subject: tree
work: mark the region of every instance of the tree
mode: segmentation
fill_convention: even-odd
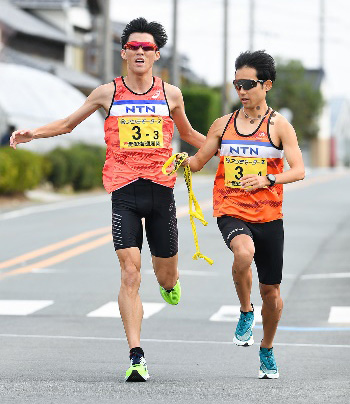
[[[291,110],[293,114],[292,123],[296,131],[299,140],[308,140],[316,137],[318,130],[317,119],[320,113],[324,103],[318,81],[323,74],[321,70],[313,71],[306,70],[300,62],[295,60],[285,62],[278,61],[277,65],[277,77],[272,89],[267,95],[267,104],[277,111],[283,108],[287,108]]]

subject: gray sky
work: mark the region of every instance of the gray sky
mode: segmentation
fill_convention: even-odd
[[[273,56],[285,59],[299,59],[308,68],[319,68],[319,0],[255,0],[255,28],[254,49],[264,49]],[[178,22],[178,50],[190,58],[190,67],[211,86],[221,84],[223,67],[222,59],[223,51],[223,0],[178,0],[179,5]],[[347,70],[350,65],[350,0],[325,0],[325,68],[327,76],[327,92],[329,96],[350,96],[350,81]],[[172,44],[172,0],[133,0],[132,3],[124,0],[111,0],[111,16],[113,20],[125,22],[140,16],[162,23],[166,29],[169,37],[169,44]],[[239,53],[248,49],[249,45],[249,0],[229,0],[228,76],[230,81],[234,74],[234,62]]]

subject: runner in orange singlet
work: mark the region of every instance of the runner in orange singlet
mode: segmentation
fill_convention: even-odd
[[[205,143],[196,154],[185,161],[183,165],[189,164],[192,171],[199,171],[216,152],[220,147],[220,159],[213,190],[213,203],[214,213],[225,242],[234,254],[232,273],[236,290],[241,306],[241,313],[233,340],[238,346],[249,346],[253,344],[254,309],[250,299],[252,280],[251,264],[254,258],[258,273],[260,292],[262,299],[263,336],[260,349],[260,378],[279,378],[279,373],[273,353],[273,342],[283,305],[280,295],[280,285],[282,278],[284,232],[282,218],[283,184],[293,182],[304,178],[304,165],[294,129],[284,117],[269,107],[266,102],[266,93],[271,90],[276,75],[274,59],[263,51],[241,53],[235,64],[236,72],[233,84],[242,103],[242,108],[216,120],[210,129]],[[285,155],[290,168],[283,172],[283,161]]]
[[[175,203],[173,193],[176,176],[165,176],[160,169],[172,154],[171,144],[175,123],[183,140],[198,148],[204,143],[205,137],[192,128],[185,114],[183,99],[180,89],[164,82],[159,78],[152,75],[153,64],[160,58],[159,49],[165,45],[167,38],[164,28],[156,22],[148,22],[143,18],[137,18],[126,25],[121,38],[122,46],[121,56],[127,63],[127,76],[115,78],[113,82],[100,86],[91,93],[82,107],[66,118],[33,130],[23,129],[13,132],[9,144],[15,149],[17,144],[71,132],[75,127],[98,109],[103,108],[107,115],[105,123],[105,140],[107,145],[106,160],[103,170],[103,182],[106,190],[112,194],[112,226],[114,245],[121,266],[121,284],[118,300],[121,315],[130,350],[131,365],[126,372],[125,381],[146,381],[149,377],[144,353],[140,345],[140,334],[143,311],[142,305],[138,291],[141,279],[140,273],[143,230],[141,219],[145,217],[145,229],[152,256],[153,267],[160,287],[160,293],[167,303],[174,305],[179,302],[181,294],[177,265],[178,261],[178,236]]]

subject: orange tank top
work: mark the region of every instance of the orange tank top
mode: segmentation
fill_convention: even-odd
[[[164,83],[159,77],[153,77],[153,83],[150,89],[144,94],[138,94],[133,92],[126,86],[123,77],[117,77],[114,81],[115,91],[108,115],[104,123],[105,141],[107,145],[106,158],[103,170],[103,183],[106,190],[110,193],[140,178],[147,179],[159,184],[172,188],[176,180],[176,175],[168,176],[164,175],[161,170],[162,166],[172,154],[171,142],[174,131],[174,125],[164,89]]]
[[[240,178],[244,175],[251,174],[262,175],[283,173],[283,148],[276,147],[272,142],[269,132],[270,119],[274,111],[270,111],[264,118],[257,129],[251,135],[243,135],[238,132],[236,122],[239,109],[231,115],[222,136],[220,155],[220,160],[215,179],[213,191],[213,198],[214,218],[226,215],[235,217],[244,221],[260,223],[272,221],[282,218],[283,185],[278,184],[271,187],[261,188],[251,192],[242,190],[240,186]]]

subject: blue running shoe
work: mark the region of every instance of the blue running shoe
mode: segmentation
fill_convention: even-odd
[[[252,330],[255,324],[254,313],[254,308],[252,303],[252,311],[248,312],[241,312],[240,317],[238,322],[233,340],[234,343],[239,346],[250,346],[254,344],[254,342]]]
[[[277,365],[274,357],[273,348],[260,348],[259,357],[260,355],[260,362],[259,379],[275,379],[279,378],[279,374]]]

